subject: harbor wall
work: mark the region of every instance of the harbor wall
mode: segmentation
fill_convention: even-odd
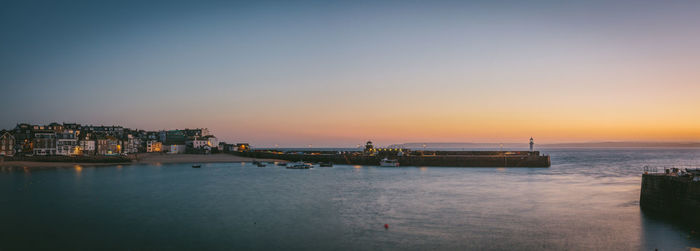
[[[397,159],[401,166],[434,166],[457,167],[549,167],[551,163],[550,157],[531,154],[525,155],[485,155],[446,155],[410,156],[393,156],[392,159]],[[245,152],[238,154],[246,157],[270,159],[278,159],[292,161],[323,162],[331,162],[335,164],[364,165],[378,165],[383,156],[373,156],[354,154],[284,154],[265,152]]]
[[[683,220],[695,226],[700,227],[700,181],[692,181],[692,177],[681,177],[662,174],[643,174],[640,198],[640,207],[646,212],[660,214]]]

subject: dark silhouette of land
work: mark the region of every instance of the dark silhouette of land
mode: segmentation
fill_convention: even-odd
[[[584,142],[562,143],[536,144],[536,147],[547,148],[700,148],[700,142],[650,142],[622,141],[609,141],[605,142]],[[412,143],[407,143],[395,145],[391,147],[398,147],[415,149],[428,148],[501,148],[525,148],[529,147],[527,143],[486,143],[464,142],[426,142],[422,143],[414,142]]]

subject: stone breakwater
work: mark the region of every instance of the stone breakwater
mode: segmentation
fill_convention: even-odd
[[[401,166],[433,166],[456,167],[549,167],[551,164],[550,156],[546,155],[540,155],[538,151],[530,152],[512,152],[478,151],[446,151],[428,152],[430,154],[401,156],[384,154],[372,155],[365,155],[356,152],[346,153],[329,153],[307,152],[283,153],[277,151],[272,150],[268,151],[259,151],[238,153],[239,155],[254,158],[276,159],[292,161],[323,162],[330,162],[336,164],[361,165],[378,165],[382,158],[397,159]]]
[[[700,227],[700,182],[692,176],[687,176],[683,177],[664,174],[643,174],[642,179],[640,202],[641,209],[647,212],[656,213],[690,222],[693,226]]]

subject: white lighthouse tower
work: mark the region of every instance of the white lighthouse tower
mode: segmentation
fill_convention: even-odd
[[[534,150],[534,140],[531,136],[529,144],[530,146],[530,152],[531,154]]]

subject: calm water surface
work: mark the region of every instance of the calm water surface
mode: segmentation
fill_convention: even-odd
[[[317,168],[310,170],[293,170],[272,166],[261,168],[248,164],[206,164],[200,169],[194,169],[188,164],[146,166],[83,167],[28,170],[21,168],[3,168],[0,174],[0,249],[28,248],[97,249],[108,248],[127,249],[312,249],[376,249],[417,250],[433,249],[522,250],[674,250],[700,246],[700,239],[689,235],[688,227],[646,215],[638,208],[642,165],[700,165],[700,149],[552,149],[544,151],[552,155],[552,168],[389,168],[337,165],[332,168]],[[384,223],[390,225],[389,231],[383,228]]]

